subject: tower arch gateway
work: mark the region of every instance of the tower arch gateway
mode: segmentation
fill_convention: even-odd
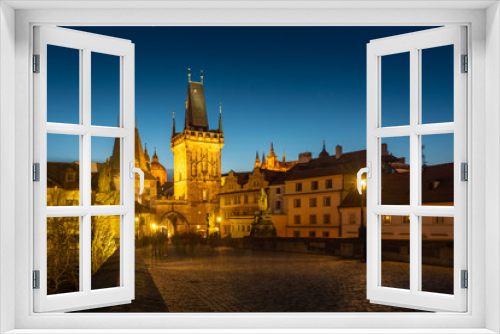
[[[189,225],[187,220],[184,215],[179,212],[175,211],[170,211],[163,214],[158,220],[159,226],[166,228],[169,234],[173,235],[179,233],[185,233],[189,232]]]

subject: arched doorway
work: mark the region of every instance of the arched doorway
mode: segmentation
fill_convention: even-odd
[[[190,232],[189,229],[189,225],[185,217],[180,213],[175,211],[171,211],[164,214],[159,220],[160,228],[165,229],[170,237],[176,234],[181,234]]]

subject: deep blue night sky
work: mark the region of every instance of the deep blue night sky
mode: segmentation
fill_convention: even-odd
[[[210,127],[215,129],[218,125],[219,103],[221,103],[226,144],[222,152],[222,171],[226,172],[232,169],[239,171],[252,169],[256,151],[269,153],[270,141],[274,142],[275,151],[280,157],[285,149],[287,160],[295,160],[300,152],[311,151],[315,158],[322,149],[322,141],[326,139],[327,149],[332,154],[337,144],[343,145],[344,152],[366,149],[366,44],[371,40],[421,30],[426,27],[79,27],[75,29],[131,40],[136,46],[136,81],[135,90],[136,112],[142,143],[147,143],[151,157],[155,146],[161,163],[168,169],[173,169],[173,156],[170,149],[172,111],[176,112],[177,131],[183,130],[188,67],[190,67],[193,81],[199,81],[199,71],[204,70],[204,88]],[[423,50],[423,91],[422,103],[424,123],[453,121],[453,76],[451,63],[452,47]],[[73,50],[61,52],[61,48],[53,47],[49,49],[48,106],[48,121],[78,123],[78,52]],[[407,125],[409,120],[409,56],[402,54],[383,57],[382,98],[382,126]],[[119,101],[118,78],[119,63],[117,57],[97,54],[92,55],[92,124],[115,126]],[[452,161],[452,142],[449,134],[446,141],[425,138],[425,155],[428,163],[432,164]],[[49,139],[49,161],[78,161],[78,152],[68,147],[78,141]],[[112,138],[107,145],[93,145],[94,161],[104,161],[112,152]],[[396,155],[408,156],[408,146],[389,143],[389,151]]]

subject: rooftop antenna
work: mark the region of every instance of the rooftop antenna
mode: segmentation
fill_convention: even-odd
[[[201,82],[203,85],[203,70],[201,70]]]
[[[190,70],[191,70],[188,66],[188,82],[191,82],[191,75]]]

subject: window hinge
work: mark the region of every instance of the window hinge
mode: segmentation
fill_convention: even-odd
[[[468,55],[462,54],[461,57],[461,73],[468,73]]]
[[[33,289],[40,289],[40,271],[38,270],[34,270],[33,273],[33,286],[32,284]]]
[[[40,55],[38,54],[34,54],[33,57],[33,73],[40,73]]]
[[[461,163],[461,181],[468,181],[468,164],[466,163]]]
[[[40,181],[40,164],[38,163],[34,163],[33,166],[33,181],[38,182]]]
[[[468,271],[466,270],[461,270],[461,288],[463,289],[467,289],[468,287]]]

